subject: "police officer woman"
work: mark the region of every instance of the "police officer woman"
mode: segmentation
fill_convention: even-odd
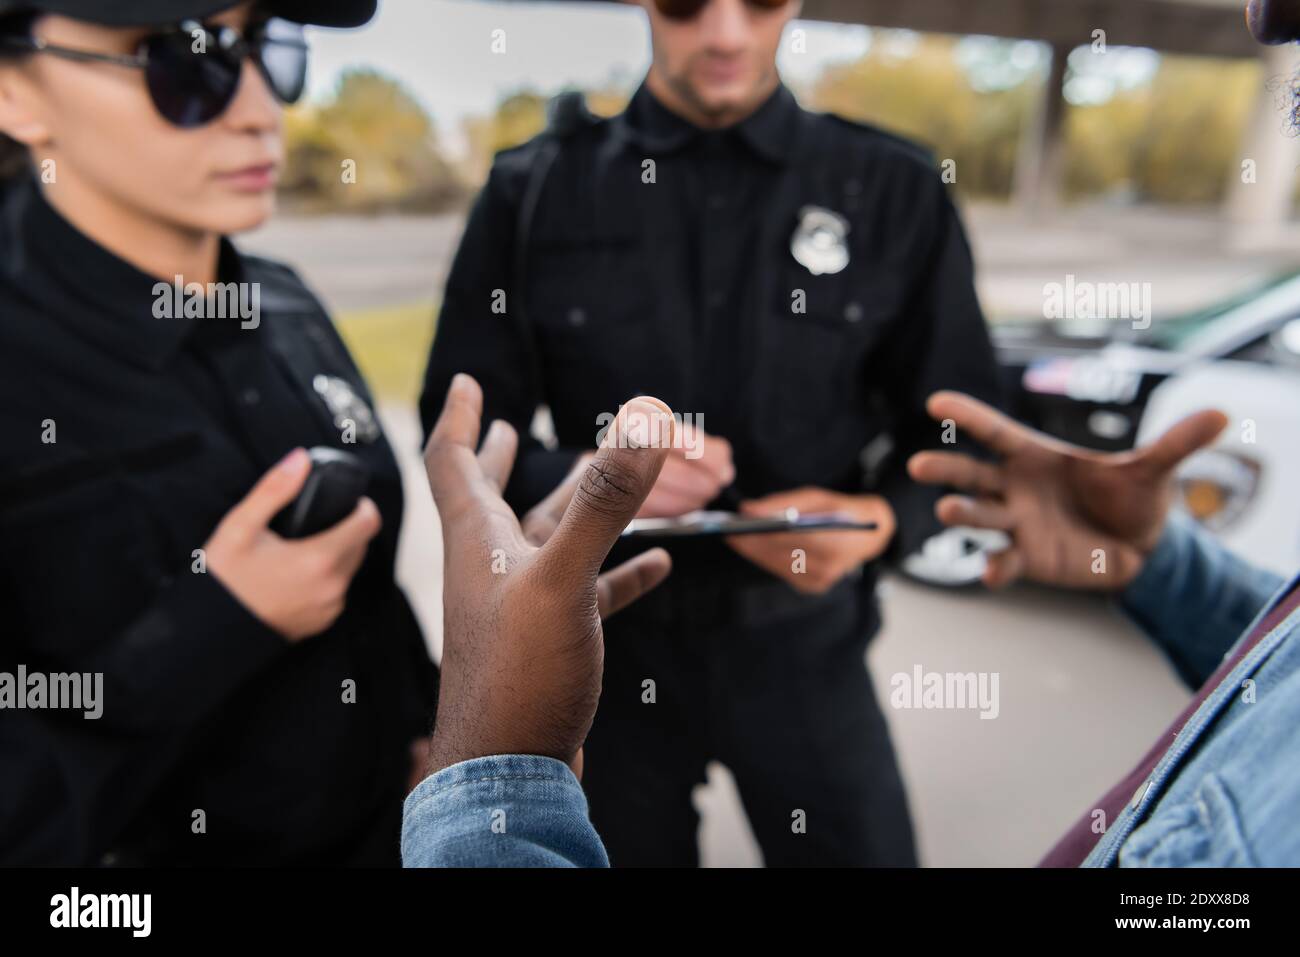
[[[230,0],[0,0],[0,131],[23,155],[0,197],[0,669],[38,675],[87,675],[103,683],[100,717],[33,706],[1,713],[0,858],[12,863],[397,863],[400,806],[411,772],[411,744],[427,733],[437,679],[412,613],[392,574],[403,501],[397,465],[372,413],[365,385],[320,304],[287,267],[240,254],[226,237],[267,220],[283,155],[281,107],[302,94],[308,54],[300,24],[357,27],[374,15],[375,0],[279,0],[231,5]],[[304,486],[315,445],[347,449],[369,468],[368,494],[345,519],[318,534],[290,541],[267,526]]]

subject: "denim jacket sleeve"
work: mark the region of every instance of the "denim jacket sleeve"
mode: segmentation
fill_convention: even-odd
[[[528,755],[500,755],[474,759],[447,767],[426,778],[410,794],[404,803],[401,843],[402,860],[405,867],[607,867],[609,858],[589,818],[585,796],[577,779],[566,764],[551,758]]]
[[[1181,678],[1194,689],[1202,685],[1283,582],[1280,577],[1256,568],[1236,557],[1186,514],[1176,510],[1171,513],[1160,542],[1137,577],[1120,597],[1124,610],[1170,658]]]

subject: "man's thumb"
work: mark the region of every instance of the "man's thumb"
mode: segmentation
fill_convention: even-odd
[[[657,398],[637,397],[626,403],[607,431],[601,446],[580,477],[572,498],[555,531],[543,549],[563,567],[569,568],[575,565],[594,576],[618,537],[635,515],[653,487],[675,438],[676,425],[669,407]]]
[[[1172,471],[1188,456],[1214,442],[1228,424],[1228,419],[1221,411],[1205,410],[1188,415],[1172,426],[1156,441],[1138,453],[1148,468],[1160,473]]]

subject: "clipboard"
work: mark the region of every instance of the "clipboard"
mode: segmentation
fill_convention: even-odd
[[[877,530],[878,523],[861,521],[846,513],[837,512],[800,514],[797,509],[790,508],[783,515],[765,516],[743,516],[735,512],[702,510],[675,517],[638,519],[632,521],[620,535],[625,539],[688,539],[785,532],[813,532],[835,530]]]

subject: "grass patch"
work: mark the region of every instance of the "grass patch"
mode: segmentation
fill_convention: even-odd
[[[435,328],[436,303],[427,302],[401,306],[345,312],[335,318],[336,327],[377,399],[414,405],[418,400]]]

